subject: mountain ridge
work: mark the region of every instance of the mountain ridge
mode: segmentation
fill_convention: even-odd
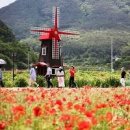
[[[30,28],[33,26],[45,26],[49,27],[52,26],[52,6],[56,6],[60,7],[60,22],[61,28],[70,28],[90,30],[114,28],[123,30],[122,29],[130,31],[130,2],[127,0],[121,1],[123,0],[108,0],[110,1],[104,0],[73,0],[65,0],[67,1],[62,0],[58,1],[52,0],[37,0],[39,1],[31,0],[17,0],[17,1],[8,6],[1,9],[0,12],[0,19],[1,19],[13,30],[15,34],[18,39],[24,38],[29,36]]]
[[[0,40],[4,42],[11,42],[15,41],[15,37],[11,30],[12,29],[10,29],[3,23],[4,22],[0,20]]]

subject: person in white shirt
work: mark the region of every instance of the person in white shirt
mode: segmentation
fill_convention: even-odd
[[[57,72],[58,86],[58,87],[63,88],[61,87],[65,87],[64,78],[64,74],[63,67],[59,67],[59,70]]]
[[[33,86],[36,82],[36,71],[34,67],[32,66],[31,65],[30,74],[30,81],[29,86]]]
[[[47,68],[47,72],[45,76],[46,77],[47,85],[48,88],[53,87],[53,85],[51,81],[50,81],[52,73],[52,70],[48,64]]]
[[[121,70],[121,77],[120,82],[123,88],[124,87],[127,86],[125,84],[126,80],[125,82],[126,76],[126,72],[124,67],[122,67]]]

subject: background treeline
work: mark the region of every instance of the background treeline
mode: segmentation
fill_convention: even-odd
[[[17,41],[16,40],[11,30],[1,21],[0,22],[0,59],[4,59],[7,63],[5,66],[6,69],[11,69],[13,64],[13,53],[14,55],[14,60],[15,68],[22,69],[26,69],[28,66],[28,55],[29,57],[29,62],[32,63],[30,62],[35,62],[36,60],[36,56],[37,56],[33,50],[34,49],[31,49],[28,45],[24,43],[20,43]]]
[[[82,68],[89,69],[95,69],[93,68],[101,69],[105,68],[110,70],[111,56],[111,43],[113,47],[113,55],[114,69],[118,69],[122,67],[123,66],[128,69],[130,69],[130,35],[128,32],[122,31],[108,30],[104,30],[106,31],[94,31],[84,32],[80,32],[80,38],[70,39],[63,41],[63,48],[64,60],[68,63],[73,64]]]

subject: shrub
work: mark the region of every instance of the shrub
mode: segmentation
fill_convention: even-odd
[[[46,82],[44,77],[39,75],[38,75],[36,80],[37,84],[41,87],[45,87],[46,86]]]
[[[102,83],[101,80],[97,79],[96,78],[94,86],[100,87]]]
[[[81,79],[83,80],[76,80],[75,83],[76,83],[78,87],[82,87],[88,85],[88,81],[86,80],[85,80]]]
[[[108,86],[113,87],[117,87],[121,84],[120,83],[119,79],[113,78],[115,77],[111,77],[107,79],[106,79],[102,85],[102,87],[110,87]]]
[[[22,62],[18,62],[17,65],[18,68],[21,69],[27,69],[28,68],[27,64]]]
[[[101,87],[104,88],[108,88],[110,85],[108,81],[109,80],[104,80],[102,83]]]
[[[58,84],[57,77],[54,77],[50,80],[52,80],[52,83],[54,87],[58,87]]]
[[[127,79],[126,82],[126,86],[130,86],[130,79]]]
[[[15,86],[18,87],[24,87],[28,86],[28,83],[26,79],[20,76],[21,77],[18,77],[15,81]]]
[[[6,80],[8,81],[4,82],[4,86],[7,87],[14,87],[13,81],[11,80]]]

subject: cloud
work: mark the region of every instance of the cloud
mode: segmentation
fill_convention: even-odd
[[[17,0],[0,0],[0,8],[1,8],[10,4],[14,2],[15,1]]]

